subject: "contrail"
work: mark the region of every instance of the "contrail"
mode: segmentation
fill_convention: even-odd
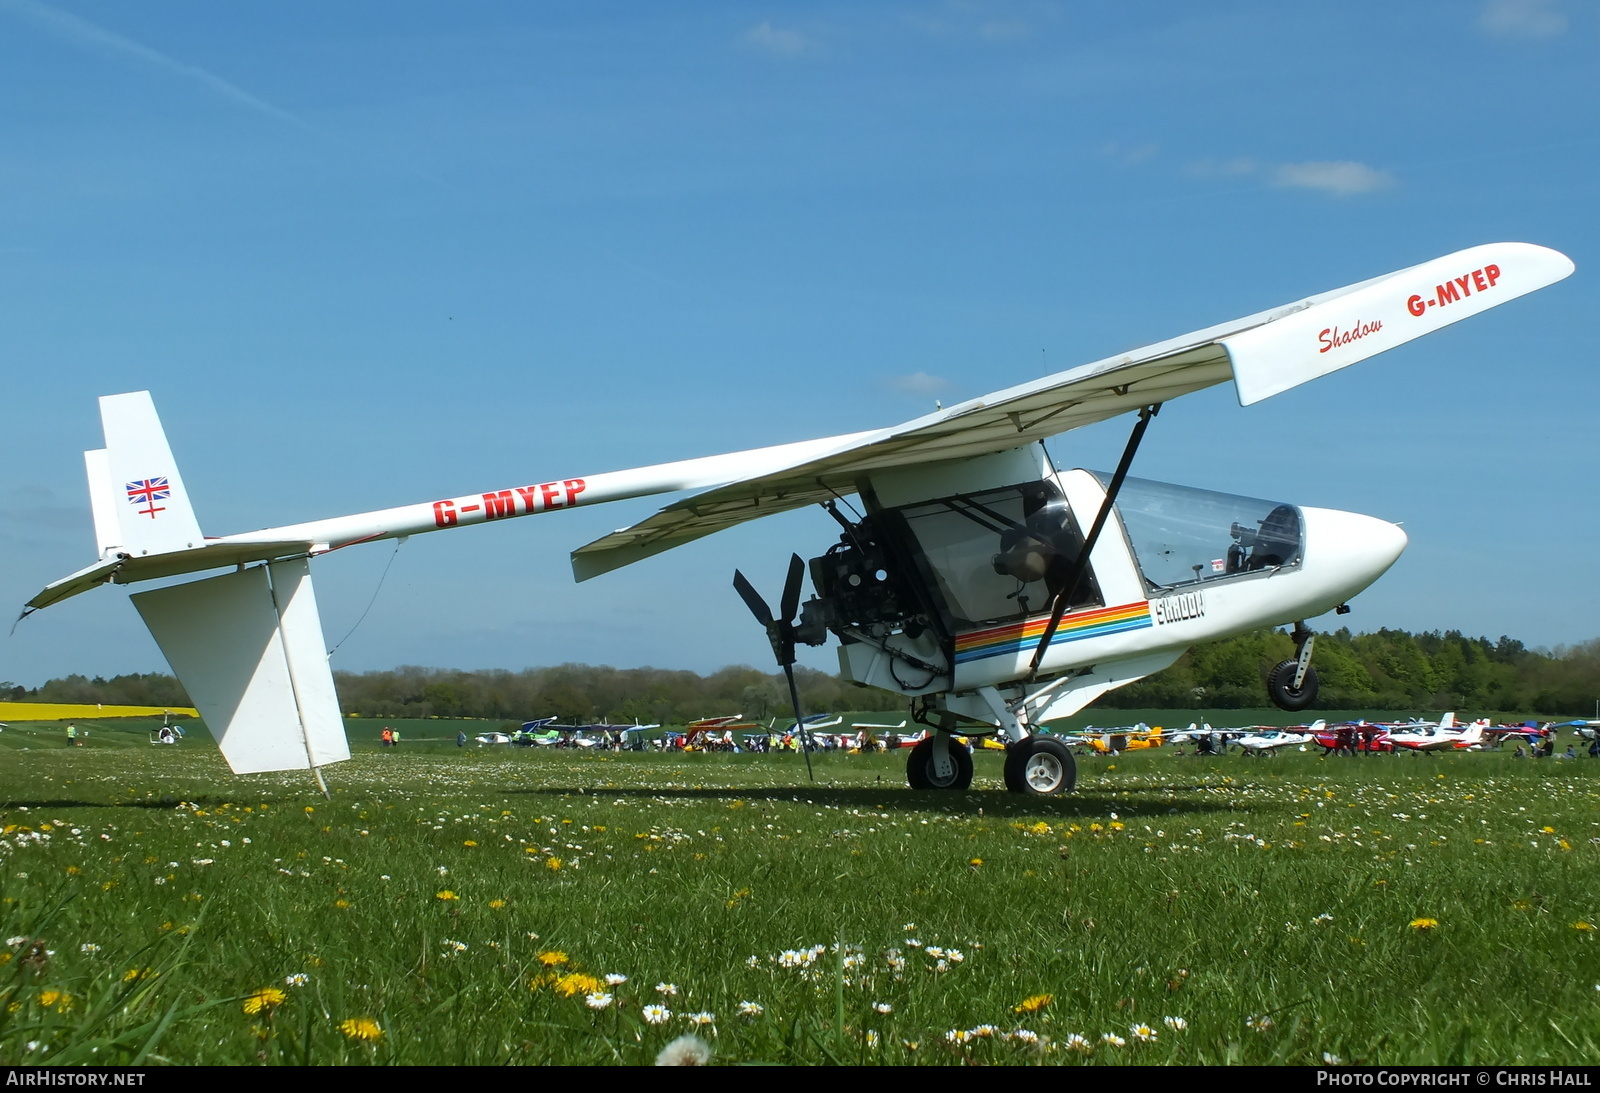
[[[309,129],[315,129],[292,114],[199,67],[186,64],[80,17],[33,0],[0,0],[0,9],[26,20],[68,42],[81,48],[131,57],[152,66],[199,83],[224,97],[258,112]]]

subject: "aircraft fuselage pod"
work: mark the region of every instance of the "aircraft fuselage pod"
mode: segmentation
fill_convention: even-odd
[[[1344,603],[1387,571],[1405,547],[1406,535],[1394,524],[1370,517],[1127,478],[1071,592],[1067,592],[1091,523],[1106,500],[1108,477],[1084,470],[1055,471],[1042,445],[1035,444],[991,455],[868,474],[858,485],[867,513],[847,526],[836,545],[809,564],[817,596],[803,607],[801,638],[818,644],[824,627],[837,638],[841,673],[854,682],[923,700],[963,720],[990,724],[1013,741],[1029,735],[1029,726],[1072,714],[1106,692],[1168,666],[1193,644],[1319,615]],[[1066,594],[1066,609],[1034,666],[1054,605]]]

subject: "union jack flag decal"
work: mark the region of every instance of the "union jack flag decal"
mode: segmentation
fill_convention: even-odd
[[[147,514],[154,518],[156,513],[166,511],[164,507],[155,505],[155,501],[169,499],[170,489],[168,478],[164,476],[127,483],[126,488],[130,504],[148,506],[137,510],[142,514]]]

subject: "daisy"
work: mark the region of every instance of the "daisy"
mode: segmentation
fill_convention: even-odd
[[[657,1025],[664,1023],[671,1018],[671,1011],[663,1006],[652,1004],[644,1007],[642,1011],[643,1018],[648,1024]]]

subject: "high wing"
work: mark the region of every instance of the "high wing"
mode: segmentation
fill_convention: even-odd
[[[1425,263],[994,393],[890,428],[859,435],[835,449],[775,471],[737,481],[676,502],[643,521],[577,549],[571,557],[575,578],[583,581],[746,521],[856,492],[859,478],[871,471],[998,452],[1234,379],[1241,405],[1249,405],[1565,278],[1575,266],[1560,252],[1525,243],[1498,243],[1469,248]]]

